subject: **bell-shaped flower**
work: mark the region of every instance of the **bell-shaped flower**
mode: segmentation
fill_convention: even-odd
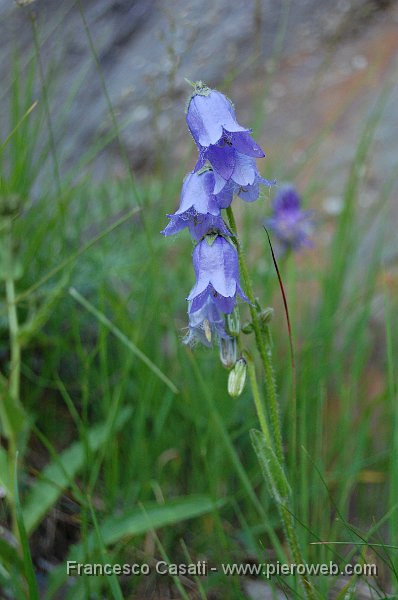
[[[210,89],[199,82],[195,87],[195,92],[190,99],[187,110],[186,119],[188,127],[197,145],[205,148],[217,143],[222,137],[224,132],[231,133],[249,133],[250,130],[241,126],[237,121],[232,103],[225,95],[215,90]]]
[[[259,145],[253,140],[250,129],[245,128],[238,123],[232,103],[224,94],[211,89],[199,82],[195,87],[195,92],[189,101],[186,118],[187,124],[194,140],[202,154],[210,147],[217,145],[225,150],[234,149],[243,154],[254,157],[260,158],[265,156]]]
[[[240,185],[231,179],[225,183],[223,188],[216,196],[220,208],[228,208],[232,201],[234,195],[236,195],[246,202],[254,202],[259,198],[260,192],[260,185],[265,185],[269,187],[275,185],[275,181],[270,181],[264,178],[257,172],[256,173],[254,183],[249,185]]]
[[[254,158],[238,152],[233,148],[226,151],[218,146],[215,146],[208,149],[205,154],[200,157],[195,167],[195,171],[201,169],[206,162],[211,165],[214,173],[214,194],[217,195],[224,191],[225,187],[229,190],[233,189],[234,193],[239,193],[239,189],[257,185],[261,183],[269,186],[273,184],[269,181],[261,177],[257,169],[256,162]],[[253,199],[245,201],[253,201],[258,198],[258,193],[257,196],[251,198]],[[258,190],[258,186],[254,189]]]
[[[234,309],[237,293],[246,301],[250,302],[240,287],[239,268],[237,250],[223,236],[207,236],[197,244],[193,252],[193,262],[196,278],[196,282],[187,299],[190,303],[189,313],[198,311],[210,297],[218,309],[225,313],[231,313]]]
[[[226,190],[220,199],[215,196],[213,192],[215,184],[214,172],[210,169],[203,172],[199,172],[189,173],[186,177],[183,184],[180,201],[180,205],[176,212],[171,215],[167,215],[170,220],[169,224],[162,232],[165,236],[172,235],[187,227],[194,239],[198,240],[210,231],[218,231],[226,235],[231,235],[221,216],[221,208],[231,203],[233,195],[233,190]]]
[[[294,187],[291,185],[284,185],[279,190],[272,202],[272,216],[264,222],[274,233],[278,243],[277,250],[281,253],[290,250],[297,250],[303,247],[312,245],[310,237],[314,227],[312,211],[304,211],[301,207],[301,199]]]
[[[199,342],[206,346],[210,347],[214,338],[219,339],[230,339],[225,329],[225,319],[224,315],[213,301],[210,295],[200,309],[194,312],[190,312],[191,302],[189,309],[189,323],[188,332],[184,340],[184,344],[194,345]]]

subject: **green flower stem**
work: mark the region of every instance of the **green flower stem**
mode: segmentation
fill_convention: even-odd
[[[289,546],[293,561],[297,564],[304,564],[304,560],[301,551],[297,537],[294,520],[293,516],[287,505],[278,502],[277,506]],[[248,374],[257,413],[263,435],[267,443],[272,447],[272,442],[259,390],[254,363],[250,355],[246,351],[245,356],[247,363]],[[309,580],[303,575],[300,576],[307,600],[316,600],[317,596],[313,587]]]
[[[6,254],[7,260],[5,282],[6,300],[9,326],[10,348],[10,364],[9,387],[9,395],[16,409],[20,409],[20,383],[21,361],[21,349],[19,341],[19,327],[16,303],[12,242],[11,230],[9,229],[6,236],[7,251]],[[11,494],[13,493],[15,482],[15,466],[17,458],[17,442],[15,433],[11,425],[9,428],[9,439],[8,460],[10,468],[9,473]],[[19,540],[19,532],[17,520],[16,507],[14,498],[10,498],[10,502],[12,523],[12,530],[15,537]]]
[[[282,465],[284,463],[281,429],[275,379],[271,359],[271,351],[269,341],[265,339],[261,329],[259,318],[255,305],[255,299],[250,278],[237,233],[236,222],[230,205],[226,210],[228,216],[230,228],[235,235],[235,241],[237,248],[240,268],[245,287],[245,291],[250,301],[250,310],[257,347],[259,351],[265,373],[267,392],[269,403],[271,428],[275,444],[275,454]]]
[[[295,528],[294,518],[287,505],[278,505],[279,513],[281,517],[289,544],[289,546],[293,559],[296,564],[304,564],[303,556],[299,545]],[[301,582],[304,589],[305,597],[309,600],[317,600],[318,596],[311,582],[307,579],[305,575],[300,575]]]
[[[269,336],[264,336],[262,331],[258,314],[255,305],[255,300],[252,286],[245,260],[237,233],[236,223],[231,206],[227,210],[230,228],[234,234],[239,260],[240,269],[245,287],[245,291],[251,303],[250,309],[257,347],[261,357],[265,375],[270,411],[270,420],[274,443],[273,445],[268,425],[265,410],[260,395],[254,364],[251,358],[247,356],[248,372],[257,414],[263,434],[267,443],[275,449],[275,453],[282,467],[284,463],[282,439],[275,379],[272,364]],[[301,551],[298,540],[293,516],[287,505],[278,503],[278,509],[289,546],[292,558],[296,563],[305,564]],[[311,583],[302,575],[301,580],[307,600],[315,600],[317,596]]]
[[[256,375],[254,362],[246,353],[245,356],[247,363],[247,368],[251,387],[255,405],[261,429],[268,444],[272,446],[272,442],[265,413],[262,399],[261,398]]]

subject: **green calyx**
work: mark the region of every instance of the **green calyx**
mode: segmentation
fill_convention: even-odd
[[[193,97],[197,95],[205,96],[209,96],[212,90],[203,82],[201,81],[194,82],[186,78],[185,79],[186,82],[193,87],[193,91],[189,97],[186,104],[185,112],[187,113],[189,105]]]
[[[213,232],[211,233],[206,234],[205,239],[207,244],[211,247],[218,236],[218,233],[215,232],[214,234]]]

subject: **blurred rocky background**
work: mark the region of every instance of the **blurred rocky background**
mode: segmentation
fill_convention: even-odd
[[[322,205],[326,213],[335,214],[341,210],[343,184],[366,122],[385,89],[385,101],[375,130],[374,151],[366,175],[366,188],[360,200],[365,208],[379,199],[382,187],[389,184],[394,191],[398,154],[396,150],[398,92],[396,62],[398,47],[398,5],[391,0],[297,0],[293,1],[249,0],[232,3],[227,0],[109,0],[20,1],[0,0],[0,75],[2,83],[0,99],[0,123],[4,132],[13,57],[17,54],[22,65],[26,67],[40,47],[40,56],[61,170],[95,146],[92,174],[97,177],[124,175],[125,165],[114,132],[114,117],[131,166],[139,173],[148,173],[182,159],[191,164],[189,153],[193,152],[181,117],[189,90],[185,78],[202,80],[229,93],[239,107],[238,114],[243,121],[250,122],[268,154],[269,174],[279,179],[298,178],[301,186],[322,186]],[[38,98],[42,96],[38,77]]]
[[[97,138],[113,128],[101,78],[102,74],[133,164],[139,168],[151,165],[159,145],[173,130],[173,139],[178,141],[181,127],[175,128],[189,90],[183,78],[202,79],[214,86],[231,88],[241,108],[245,95],[249,109],[254,96],[264,94],[264,84],[271,83],[262,109],[267,116],[267,131],[261,132],[268,140],[269,151],[273,142],[289,139],[300,150],[300,141],[345,106],[340,125],[342,134],[363,115],[358,113],[358,104],[366,111],[364,95],[370,96],[379,90],[390,69],[398,47],[398,21],[395,3],[387,0],[341,0],[332,3],[325,0],[302,0],[274,2],[270,0],[249,0],[232,3],[227,0],[85,0],[79,3],[74,0],[22,2],[0,0],[0,73],[2,84],[1,111],[4,115],[5,92],[11,75],[10,65],[13,53],[18,49],[22,62],[27,63],[32,57],[35,34],[40,50],[54,118],[66,110],[66,123],[60,140],[65,160],[82,152]],[[84,13],[101,70],[97,69],[80,11]],[[107,150],[107,167],[116,164],[117,154],[111,145]]]

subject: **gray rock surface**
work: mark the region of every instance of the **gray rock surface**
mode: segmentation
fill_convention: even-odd
[[[108,134],[113,128],[101,80],[103,76],[131,161],[135,167],[153,165],[156,148],[165,140],[184,104],[188,89],[183,77],[201,79],[218,86],[233,73],[239,76],[240,85],[248,84],[256,69],[281,50],[286,55],[315,50],[322,40],[335,36],[354,7],[360,16],[364,7],[375,9],[376,3],[354,0],[331,3],[326,0],[301,0],[278,2],[270,0],[242,0],[232,3],[228,0],[82,0],[81,4],[98,58],[100,72],[97,67],[83,23],[79,3],[74,0],[36,0],[22,7],[9,0],[0,0],[0,75],[3,86],[0,102],[0,111],[3,115],[11,73],[10,64],[14,46],[18,48],[24,64],[34,56],[32,36],[32,18],[34,18],[48,87],[57,145],[63,164],[67,164],[85,151],[99,136]],[[117,165],[116,145],[111,143],[98,166],[97,173]],[[59,119],[67,110],[65,126],[60,130],[57,126]],[[72,93],[73,101],[65,110],[65,103]]]

